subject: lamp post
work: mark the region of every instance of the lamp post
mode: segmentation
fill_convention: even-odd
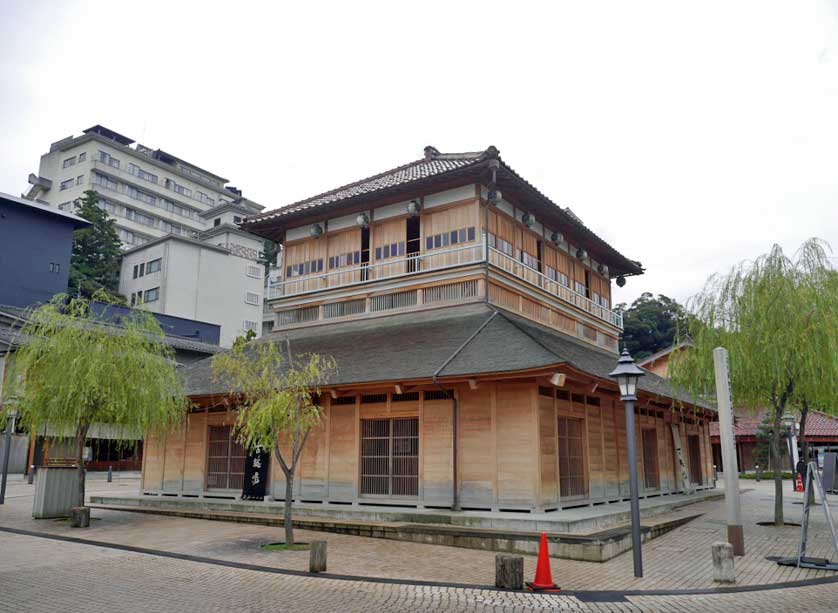
[[[6,426],[5,446],[4,453],[2,471],[2,481],[0,484],[0,504],[4,504],[8,470],[11,442],[11,436],[15,428],[15,421],[17,417],[17,411],[10,411],[7,415],[8,420]]]
[[[625,406],[625,415],[628,452],[630,494],[632,549],[633,554],[634,574],[638,578],[643,576],[640,530],[640,519],[638,494],[637,461],[634,409],[638,379],[646,373],[635,364],[628,351],[624,349],[618,361],[617,366],[609,375],[617,381],[620,390],[621,398]]]

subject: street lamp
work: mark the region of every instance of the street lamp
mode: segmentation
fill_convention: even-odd
[[[632,547],[635,577],[643,577],[641,547],[637,471],[637,459],[635,429],[634,408],[638,379],[646,372],[637,366],[626,348],[618,360],[617,367],[608,375],[617,381],[620,390],[621,398],[625,406],[626,433],[627,437],[630,491]]]

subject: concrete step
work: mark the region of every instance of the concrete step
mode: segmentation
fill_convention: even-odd
[[[368,521],[360,519],[336,519],[305,516],[293,516],[293,523],[296,528],[334,533],[512,553],[537,554],[540,532],[521,530],[505,530],[430,523]],[[547,533],[550,555],[559,558],[603,562],[631,548],[630,529],[628,524],[588,534]],[[165,508],[149,505],[108,504],[93,501],[89,506],[95,509],[147,513],[166,516],[278,526],[283,526],[283,517],[274,513],[260,513],[226,510],[191,508],[185,505]],[[641,537],[644,542],[683,525],[701,514],[671,514],[642,520]]]

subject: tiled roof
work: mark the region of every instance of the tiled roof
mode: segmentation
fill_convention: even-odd
[[[313,212],[324,212],[342,203],[359,202],[366,196],[383,196],[397,191],[420,187],[422,183],[435,178],[439,180],[455,179],[461,175],[469,175],[471,181],[479,181],[490,160],[496,160],[499,165],[497,169],[497,183],[503,192],[507,185],[521,192],[524,198],[528,198],[549,216],[558,217],[558,223],[574,228],[578,237],[594,246],[623,274],[642,274],[643,268],[639,262],[628,259],[607,243],[586,226],[576,214],[567,207],[562,207],[552,201],[500,159],[499,150],[492,145],[483,151],[462,153],[441,153],[435,147],[425,147],[424,158],[283,207],[246,218],[242,225],[244,229],[276,241],[278,236],[272,234],[277,227]]]
[[[810,410],[806,419],[805,436],[832,438],[838,440],[838,417],[831,416],[819,411]],[[735,414],[735,436],[755,436],[760,425],[765,419],[767,412],[764,410],[755,415]],[[719,437],[719,422],[711,422],[710,427],[710,434],[714,437]],[[796,417],[799,421],[799,411]]]
[[[441,154],[432,147],[428,147],[424,158],[300,201],[281,208],[250,217],[245,220],[245,224],[272,219],[305,210],[313,209],[321,206],[407,184],[423,179],[442,174],[472,165],[486,158],[496,151],[493,147],[482,152]]]
[[[339,372],[329,381],[333,385],[406,381],[432,378],[436,374],[440,378],[493,373],[510,373],[546,368],[565,364],[604,380],[617,363],[615,355],[505,311],[481,304],[448,307],[438,310],[345,322],[272,334],[253,343],[289,338],[293,352],[298,354],[315,353],[334,357]],[[208,358],[183,369],[186,393],[192,396],[229,393],[229,389],[213,377],[212,360]],[[640,388],[656,396],[693,402],[686,396],[673,391],[669,381],[650,373],[639,381]]]

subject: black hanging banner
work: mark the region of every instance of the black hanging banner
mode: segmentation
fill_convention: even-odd
[[[260,447],[257,448],[249,452],[246,459],[242,497],[243,500],[263,500],[266,492],[266,486],[268,475],[268,467],[271,455]]]

